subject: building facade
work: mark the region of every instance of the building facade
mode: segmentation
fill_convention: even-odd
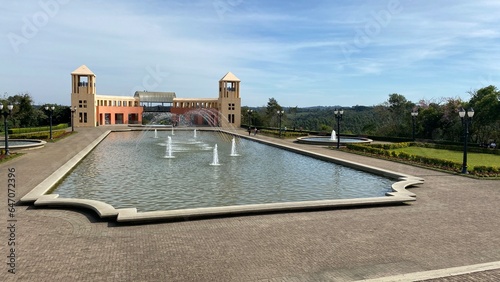
[[[218,98],[174,98],[172,104],[171,111],[173,114],[182,115],[188,118],[193,123],[198,125],[202,124],[227,128],[232,127],[240,127],[241,123],[241,108],[240,85],[240,81],[235,75],[229,72],[219,80],[219,93]]]
[[[74,125],[78,127],[92,127],[101,125],[128,124],[138,124],[142,123],[142,117],[143,109],[140,105],[139,99],[133,97],[100,95],[96,95],[96,77],[94,73],[84,65],[82,65],[71,73],[72,86],[71,101],[71,108],[76,110],[75,112]]]
[[[231,127],[241,127],[241,111],[240,80],[233,74],[229,72],[219,80],[219,98],[177,98],[174,92],[157,92],[137,91],[133,97],[96,95],[96,76],[84,64],[71,73],[72,83],[71,106],[76,109],[74,122],[74,126],[92,126],[122,124],[141,124],[144,110],[167,111],[176,116],[178,123],[181,116],[195,125],[203,125],[218,126],[226,128]],[[162,102],[157,106],[152,106],[151,102]]]

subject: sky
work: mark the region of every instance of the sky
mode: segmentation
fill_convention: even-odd
[[[70,105],[71,79],[70,73],[83,64],[96,74],[97,93],[103,95],[131,96],[138,90],[175,92],[178,98],[218,98],[218,82],[229,70],[241,80],[241,106],[265,106],[271,97],[284,107],[379,105],[386,101],[391,93],[400,93],[413,103],[421,100],[436,101],[444,97],[470,99],[468,92],[490,85],[500,86],[500,1],[496,0],[420,0],[337,1],[321,0],[272,1],[256,0],[158,0],[132,1],[26,0],[28,1],[3,1],[0,22],[0,92],[5,97],[28,92],[36,104],[52,103]]]

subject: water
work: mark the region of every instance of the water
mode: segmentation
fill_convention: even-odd
[[[158,138],[157,128],[156,130],[155,128],[154,133],[154,138]]]
[[[140,138],[144,132],[113,132],[95,148],[62,182],[54,193],[60,194],[61,197],[100,200],[119,208],[135,207],[140,211],[166,210],[205,207],[313,200],[356,198],[385,196],[394,181],[331,163],[315,159],[245,139],[239,139],[238,146],[239,157],[230,157],[232,142],[229,136],[221,133],[202,132],[194,139],[191,131],[177,130],[176,137],[171,140],[173,159],[164,159],[165,144],[153,138]],[[209,166],[213,161],[214,144],[218,144],[218,156],[219,166]]]

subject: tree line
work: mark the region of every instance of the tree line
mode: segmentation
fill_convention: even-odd
[[[473,122],[470,128],[471,141],[477,143],[499,142],[500,138],[500,92],[495,86],[491,85],[477,90],[469,91],[470,97],[469,101],[464,101],[459,98],[443,98],[436,100],[422,100],[415,102],[409,101],[402,94],[394,93],[389,95],[388,99],[379,105],[371,106],[359,106],[343,107],[343,114],[340,133],[358,135],[412,138],[414,120],[415,124],[415,135],[417,139],[432,140],[444,140],[454,142],[459,142],[463,140],[463,124],[457,112],[461,109],[474,110]],[[275,98],[270,98],[266,106],[258,107],[242,107],[242,122],[243,126],[272,127],[279,127],[280,118],[276,111],[283,111],[281,118],[281,126],[291,130],[316,131],[330,132],[337,127],[334,110],[342,108],[340,106],[294,107],[282,107]],[[52,124],[71,123],[71,110],[69,106],[50,104],[35,106],[29,92],[0,99],[4,106],[3,112],[6,112],[8,103],[14,105],[13,111],[7,120],[9,128],[45,126],[49,124],[49,117],[52,112]],[[45,106],[54,106],[54,111],[46,110]],[[419,112],[416,117],[412,117],[411,111]]]
[[[35,106],[32,98],[29,93],[25,93],[3,98],[0,102],[4,105],[3,112],[8,112],[7,106],[10,104],[15,106],[7,119],[8,128],[23,128],[30,127],[45,126],[50,124],[50,114],[52,114],[52,124],[54,125],[71,122],[71,110],[69,106],[58,105],[54,104],[46,104]],[[54,107],[53,111],[49,108],[53,106]],[[44,109],[48,105],[49,110]],[[3,132],[3,127],[0,128]]]
[[[413,134],[413,121],[415,125],[415,138],[429,140],[444,140],[454,142],[462,142],[464,127],[458,113],[460,109],[475,110],[469,134],[472,142],[479,143],[488,143],[500,140],[500,91],[492,85],[474,91],[469,91],[470,97],[469,101],[464,101],[459,98],[442,98],[438,100],[422,100],[415,102],[409,101],[401,94],[396,93],[390,94],[386,101],[376,106],[361,106],[343,107],[344,112],[341,123],[341,134],[411,138]],[[278,111],[284,111],[282,118],[282,128],[286,127],[291,130],[322,131],[328,132],[337,128],[334,110],[342,108],[339,106],[322,106],[301,108],[295,107],[281,107],[276,99],[270,98],[266,106],[253,108],[247,107],[242,107],[242,118],[243,124],[261,127],[278,127],[279,121]],[[411,116],[411,111],[419,113],[416,117]]]

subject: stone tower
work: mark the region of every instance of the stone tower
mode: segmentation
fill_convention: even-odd
[[[241,124],[241,109],[240,86],[240,80],[235,75],[229,72],[219,81],[219,98],[218,96],[219,111],[221,115],[220,120],[220,126],[225,127],[234,127],[239,128]]]
[[[96,77],[94,73],[86,66],[82,65],[71,73],[72,82],[71,103],[71,107],[76,109],[76,116],[74,122],[74,126],[96,126],[96,87],[95,83]]]

